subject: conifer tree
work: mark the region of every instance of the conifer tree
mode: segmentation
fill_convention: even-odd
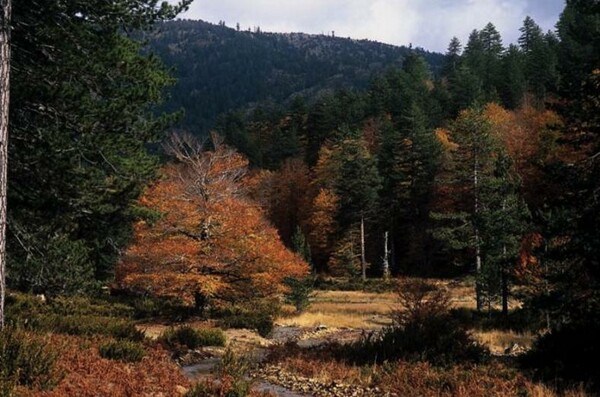
[[[8,148],[10,161],[9,200],[10,212],[8,250],[10,284],[19,289],[61,293],[74,290],[69,287],[48,291],[57,286],[82,285],[80,276],[92,274],[101,279],[110,277],[114,263],[130,233],[131,221],[137,217],[135,202],[145,183],[154,175],[156,160],[148,151],[148,144],[157,140],[175,117],[157,114],[153,107],[161,102],[163,89],[173,81],[157,58],[142,51],[142,43],[129,32],[148,30],[158,21],[172,18],[191,1],[174,6],[154,1],[56,1],[23,0],[13,3],[12,41],[13,55],[10,127],[12,138]],[[61,273],[49,274],[49,268]],[[64,256],[56,251],[64,249]]]

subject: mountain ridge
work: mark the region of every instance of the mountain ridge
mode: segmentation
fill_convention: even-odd
[[[297,96],[313,99],[319,97],[322,93],[340,89],[360,90],[366,88],[373,77],[391,68],[400,67],[407,54],[414,51],[422,55],[428,62],[433,73],[439,72],[444,55],[417,48],[398,46],[372,41],[297,32],[285,33],[240,30],[199,20],[178,20],[160,24],[154,32],[147,37],[149,48],[161,58],[167,66],[174,69],[178,82],[170,91],[171,98],[164,108],[169,111],[184,109],[185,115],[179,127],[201,135],[212,128],[218,115],[235,109],[246,108],[266,101],[277,105],[288,103]]]

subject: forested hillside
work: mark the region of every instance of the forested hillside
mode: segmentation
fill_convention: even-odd
[[[184,108],[185,116],[179,126],[196,134],[203,134],[213,127],[217,115],[232,109],[246,107],[265,101],[275,104],[290,102],[293,96],[312,98],[320,93],[341,88],[365,89],[372,76],[394,66],[400,66],[404,57],[411,51],[406,47],[398,47],[365,40],[359,41],[323,35],[311,35],[300,33],[279,34],[262,32],[258,29],[251,31],[239,31],[221,24],[216,25],[201,21],[179,20],[161,23],[157,31],[147,37],[150,47],[168,66],[173,68],[178,81],[170,91],[171,97],[166,106],[170,112]],[[439,70],[443,57],[439,54],[419,50],[435,71]]]

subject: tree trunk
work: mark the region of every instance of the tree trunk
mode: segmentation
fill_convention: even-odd
[[[507,251],[506,242],[503,245],[503,255],[501,271],[501,284],[502,292],[501,290],[502,308],[502,316],[506,319],[508,316],[508,311],[509,289],[508,285],[507,262]],[[506,199],[504,199],[502,203],[502,209],[504,213],[506,210]]]
[[[502,314],[505,319],[508,317],[508,307],[509,293],[508,280],[508,276],[506,268],[506,246],[503,247],[504,259],[502,265],[501,273],[502,291]]]
[[[480,278],[482,267],[480,243],[479,232],[476,224],[475,226],[474,232],[475,238],[475,250],[476,256],[475,260],[476,270],[476,299],[477,311],[480,312],[483,308],[483,299],[482,288]],[[479,211],[478,181],[479,165],[480,164],[476,156],[473,171],[474,197],[474,215],[476,218]]]
[[[362,278],[363,282],[366,282],[366,264],[365,245],[365,237],[364,220],[364,216],[361,216],[361,260]]]
[[[384,280],[388,280],[390,276],[389,261],[389,254],[388,241],[389,233],[386,231],[384,235],[384,241],[385,239],[384,246],[383,268],[383,276]]]
[[[8,140],[9,104],[10,82],[10,31],[11,9],[11,0],[0,0],[0,329],[4,328],[4,309],[6,289],[6,234],[7,212],[7,175],[8,153],[7,154]]]

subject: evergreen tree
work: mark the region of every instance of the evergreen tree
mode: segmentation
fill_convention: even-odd
[[[434,176],[438,166],[440,151],[435,135],[427,128],[425,115],[417,105],[413,105],[403,116],[402,129],[396,130],[390,124],[384,127],[382,147],[379,157],[380,173],[383,177],[383,187],[381,195],[382,214],[385,214],[384,229],[391,232],[392,259],[393,269],[398,264],[406,271],[423,273],[425,269],[417,269],[416,266],[422,266],[427,262],[425,244],[427,224],[429,218],[428,211]]]
[[[482,76],[481,76],[486,99],[489,102],[497,99],[498,92],[498,88],[501,83],[499,79],[500,73],[500,60],[504,50],[500,34],[492,23],[488,23],[480,33],[480,40],[482,44],[483,52],[483,68],[484,72]]]
[[[536,43],[542,36],[542,31],[538,24],[528,15],[523,22],[523,26],[518,30],[522,33],[518,40],[519,45],[525,54],[529,54],[534,48]]]
[[[521,105],[527,89],[527,83],[525,75],[525,56],[517,46],[511,44],[508,48],[503,57],[501,63],[501,81],[499,89],[500,93],[500,97],[504,106],[509,109],[517,109]]]
[[[481,80],[485,74],[485,58],[484,43],[483,43],[480,31],[475,29],[470,34],[468,38],[467,44],[464,50],[463,57],[466,66]]]
[[[446,77],[450,75],[455,72],[459,65],[461,58],[462,45],[457,37],[453,37],[450,42],[447,50],[445,54],[445,62],[442,71],[442,75]]]
[[[446,165],[450,171],[444,179],[437,181],[455,196],[452,201],[457,204],[452,208],[446,208],[445,212],[432,214],[437,223],[433,229],[433,237],[445,242],[452,250],[468,250],[474,263],[473,267],[477,278],[476,287],[477,309],[482,310],[484,303],[485,283],[483,258],[484,260],[481,214],[483,203],[482,187],[486,185],[491,177],[493,170],[493,160],[492,155],[495,145],[490,123],[485,119],[481,109],[473,108],[465,112],[451,125],[450,132],[452,141],[457,145],[451,157],[451,161]]]
[[[298,226],[295,231],[292,237],[292,250],[302,257],[306,263],[310,264],[312,263],[310,247],[307,240],[306,240],[305,236],[299,226]]]
[[[350,132],[339,144],[338,150],[339,162],[339,173],[335,185],[335,190],[340,199],[339,224],[343,230],[358,227],[360,232],[362,279],[366,280],[366,269],[367,265],[365,247],[365,224],[372,216],[377,204],[378,192],[380,188],[380,177],[377,170],[375,158],[369,152],[363,139]]]
[[[480,201],[481,201],[481,209],[477,216],[477,222],[481,236],[481,248],[484,255],[484,259],[480,278],[489,308],[495,299],[499,296],[502,304],[502,313],[505,318],[508,314],[508,302],[510,294],[510,279],[516,264],[523,236],[526,230],[526,220],[528,213],[524,203],[519,196],[519,180],[512,169],[512,162],[508,155],[501,150],[496,150],[494,156],[493,173],[487,178],[482,181]]]
[[[11,285],[22,289],[56,293],[80,291],[78,286],[90,284],[89,273],[103,279],[109,277],[120,249],[127,240],[131,223],[137,216],[135,202],[143,186],[154,174],[156,159],[149,154],[147,144],[157,141],[174,117],[157,115],[153,108],[161,102],[163,89],[173,82],[156,57],[142,52],[142,44],[127,32],[150,29],[157,21],[173,18],[189,1],[177,6],[157,5],[156,1],[47,1],[25,0],[14,3],[12,28],[13,48],[13,88],[11,95],[10,125],[12,140],[8,148],[10,161],[9,199],[9,235],[8,248]],[[59,282],[60,274],[49,274],[49,268],[61,273],[64,279]],[[72,280],[77,274],[86,280]]]
[[[483,100],[483,92],[481,79],[465,64],[459,66],[457,70],[449,76],[449,87],[448,87],[450,103],[450,115],[453,119],[458,115],[460,111],[467,109]]]
[[[520,30],[522,34],[519,39],[519,44],[524,54],[524,70],[529,92],[532,94],[535,101],[534,105],[539,108],[543,108],[547,95],[548,89],[554,88],[557,80],[557,76],[556,72],[557,62],[556,54],[551,45],[553,38],[551,34],[547,36],[543,34],[541,29],[532,18],[528,17],[524,21],[523,26]]]

